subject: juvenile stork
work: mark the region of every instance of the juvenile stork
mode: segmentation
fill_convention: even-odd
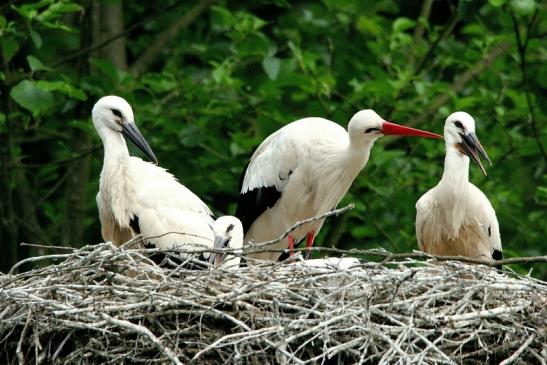
[[[120,245],[141,232],[145,242],[163,250],[178,248],[183,246],[196,245],[202,248],[213,247],[214,234],[212,213],[204,202],[188,189],[177,181],[175,177],[162,168],[157,166],[157,159],[135,124],[132,108],[124,99],[116,96],[105,96],[96,103],[92,111],[92,119],[96,130],[102,141],[104,148],[104,160],[101,174],[99,191],[96,198],[98,207],[103,239]],[[132,141],[154,164],[129,155],[125,137]]]
[[[213,226],[214,236],[214,249],[232,249],[228,252],[224,253],[212,253],[209,258],[209,263],[214,267],[232,270],[236,270],[239,266],[241,258],[241,249],[243,245],[243,230],[241,222],[238,218],[231,216],[222,216],[215,221]]]
[[[375,140],[385,135],[419,136],[430,138],[443,138],[436,134],[399,125],[385,121],[372,110],[363,110],[356,113],[349,122],[347,131],[337,123],[321,118],[304,118],[291,123],[283,127],[263,141],[254,153],[240,178],[240,195],[236,215],[242,222],[245,235],[244,244],[264,242],[279,237],[295,222],[322,214],[335,208],[348,190],[352,182],[367,163],[371,149]],[[267,249],[282,250],[289,246],[291,254],[295,243],[306,237],[308,256],[315,237],[323,223],[323,219],[303,226],[292,232],[287,240],[271,245]],[[276,261],[279,257],[281,252],[259,252],[250,254],[249,258]]]
[[[444,172],[440,181],[436,186],[427,192],[417,201],[416,230],[417,239],[420,250],[435,255],[458,255],[476,258],[502,260],[502,248],[498,222],[494,209],[485,195],[476,186],[469,182],[469,166],[470,158],[476,163],[485,176],[486,172],[480,160],[480,155],[491,164],[489,157],[476,136],[474,119],[468,114],[464,112],[457,112],[450,115],[446,120],[444,128],[444,135],[446,147],[446,154],[444,166]]]

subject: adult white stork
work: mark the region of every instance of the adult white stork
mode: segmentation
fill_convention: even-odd
[[[322,214],[335,208],[346,193],[354,179],[367,163],[371,148],[375,140],[384,135],[418,136],[432,138],[443,138],[436,134],[387,122],[372,110],[363,110],[356,113],[349,122],[347,131],[337,123],[321,118],[304,118],[286,125],[265,139],[253,154],[240,179],[240,195],[236,215],[241,220],[245,234],[244,244],[263,242],[280,236],[295,222]],[[323,219],[300,227],[289,235],[287,240],[271,245],[267,249],[282,250],[289,246],[291,254],[295,243],[306,237],[308,252],[323,223]],[[275,261],[280,257],[280,252],[259,252],[247,255],[251,258]]]
[[[446,119],[444,130],[446,149],[444,172],[440,181],[436,186],[427,192],[416,202],[416,232],[419,248],[425,252],[437,255],[459,255],[476,258],[500,260],[502,256],[502,248],[498,222],[494,209],[485,195],[476,186],[469,182],[469,167],[470,157],[477,164],[485,176],[486,172],[481,162],[479,155],[491,163],[490,159],[476,136],[474,119],[468,114],[464,112],[455,112]]]
[[[212,214],[207,205],[188,189],[177,181],[175,177],[162,168],[157,166],[157,159],[135,124],[131,106],[122,98],[115,96],[105,96],[96,103],[92,111],[92,119],[96,130],[102,141],[104,148],[104,159],[99,191],[96,197],[104,240],[120,245],[141,232],[147,243],[163,250],[179,248],[183,246],[212,247],[214,239]],[[129,155],[124,136],[128,138],[156,164],[150,163]]]

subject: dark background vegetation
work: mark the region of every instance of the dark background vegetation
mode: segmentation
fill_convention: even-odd
[[[90,120],[91,107],[102,95],[117,94],[131,102],[140,128],[161,162],[218,214],[234,213],[239,175],[251,152],[266,136],[287,123],[305,116],[323,116],[344,125],[357,110],[371,107],[388,120],[441,133],[446,116],[461,109],[475,116],[477,133],[493,161],[485,178],[473,164],[469,178],[486,193],[498,213],[505,256],[538,255],[547,252],[546,108],[547,64],[545,2],[526,0],[461,1],[434,0],[213,1],[4,1],[0,7],[0,226],[1,242],[0,269],[5,271],[24,257],[45,253],[44,249],[20,246],[19,242],[78,246],[101,241],[95,198],[102,161],[102,147]],[[441,178],[445,147],[441,141],[385,138],[376,143],[370,161],[342,203],[355,202],[356,209],[326,223],[317,244],[349,248],[384,248],[395,253],[416,249],[414,222],[416,200]],[[547,266],[536,265],[534,274],[547,278]]]

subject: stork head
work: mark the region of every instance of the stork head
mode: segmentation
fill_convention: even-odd
[[[105,96],[98,100],[92,110],[92,117],[93,123],[100,137],[104,140],[105,136],[114,133],[118,133],[123,135],[128,138],[151,160],[156,164],[159,163],[152,150],[138,129],[134,121],[134,117],[132,109],[128,102],[122,98],[117,96]]]
[[[444,136],[447,147],[453,147],[463,156],[467,156],[473,160],[480,168],[484,175],[487,175],[485,169],[482,164],[479,155],[481,156],[492,165],[492,163],[475,133],[475,123],[473,118],[467,112],[455,112],[449,116],[446,120],[444,128]]]
[[[213,228],[215,236],[214,245],[214,249],[221,249],[226,248],[237,249],[243,247],[243,228],[241,222],[238,218],[231,216],[221,216],[213,223]],[[212,253],[209,258],[209,263],[215,267],[224,266],[231,266],[238,265],[240,260],[239,257],[232,256],[235,258],[226,260],[226,254],[218,253]],[[231,263],[229,264],[225,264],[224,260]]]
[[[382,136],[387,135],[414,136],[429,138],[443,138],[440,135],[433,133],[389,122],[380,117],[376,112],[370,109],[358,111],[352,118],[349,123],[348,128],[349,135],[352,140],[373,141]]]

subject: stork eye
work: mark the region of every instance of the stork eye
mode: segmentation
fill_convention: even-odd
[[[122,113],[121,114],[120,110],[116,109],[111,109],[112,113],[117,117],[121,119],[123,118]]]
[[[227,226],[226,233],[229,233],[234,227],[234,225],[232,224],[230,224]]]
[[[379,128],[369,128],[365,130],[365,133],[369,133],[375,131],[379,131]]]
[[[460,129],[464,130],[463,124],[459,121],[455,121],[454,123],[456,127],[460,128]]]

